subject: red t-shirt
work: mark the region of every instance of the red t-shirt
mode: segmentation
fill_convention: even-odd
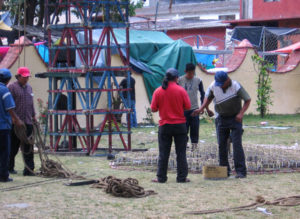
[[[159,121],[159,126],[166,124],[179,124],[187,122],[184,115],[184,110],[188,110],[192,107],[187,93],[185,89],[177,84],[176,82],[169,82],[167,89],[165,90],[160,87],[155,90],[153,94],[151,105],[152,112],[159,111],[160,120]]]

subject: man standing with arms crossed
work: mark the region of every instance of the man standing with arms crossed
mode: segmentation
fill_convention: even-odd
[[[231,132],[233,147],[234,164],[236,173],[236,178],[246,178],[247,173],[245,161],[245,157],[242,145],[242,121],[244,114],[250,105],[251,99],[249,95],[245,89],[236,81],[232,80],[228,77],[227,72],[221,71],[215,73],[215,79],[209,87],[206,92],[204,102],[200,108],[192,113],[193,116],[198,115],[204,111],[204,110],[212,101],[214,99],[215,106],[215,110],[218,114],[217,131],[217,136],[219,147],[219,162],[220,166],[228,166],[228,177],[230,174],[230,168],[228,160],[228,152],[227,141]],[[245,101],[242,107],[241,100]]]
[[[30,75],[30,70],[26,67],[21,67],[17,70],[16,81],[8,85],[8,87],[15,101],[16,107],[15,112],[19,118],[23,121],[26,127],[27,131],[27,136],[31,135],[33,131],[33,120],[35,120],[35,111],[34,107],[32,87],[28,83]],[[22,150],[23,155],[26,167],[24,167],[23,174],[25,176],[33,176],[34,164],[34,156],[33,145],[24,144]],[[11,153],[9,163],[9,172],[16,175],[16,171],[14,170],[15,162],[15,157],[17,154],[20,147],[20,139],[17,137],[13,127],[11,138]]]
[[[198,90],[200,93],[200,100],[202,105],[205,95],[203,84],[201,79],[195,76],[195,66],[193,63],[189,63],[187,64],[186,65],[185,72],[186,74],[180,77],[178,81],[178,84],[184,88],[187,92],[188,93],[191,104],[191,109],[184,112],[186,119],[187,133],[190,133],[190,138],[192,146],[192,151],[193,151],[198,147],[199,135],[199,124],[200,126],[199,117],[197,116],[191,116],[192,112],[199,107],[198,94]],[[207,111],[210,116],[212,113],[207,107]]]

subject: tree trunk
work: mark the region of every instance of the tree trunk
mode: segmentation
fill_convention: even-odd
[[[169,10],[173,9],[172,8],[172,1],[174,0],[169,0]]]
[[[37,0],[29,0],[31,1],[26,0],[26,19],[25,24],[28,25],[33,26],[34,22],[35,15],[35,11],[37,4]]]
[[[40,10],[38,16],[38,22],[37,26],[42,27],[43,25],[45,12],[44,14],[45,5],[45,1],[44,0],[40,0],[40,5],[39,3]]]

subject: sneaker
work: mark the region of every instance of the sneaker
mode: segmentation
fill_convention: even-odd
[[[10,182],[14,180],[12,179],[8,177],[9,178],[0,178],[0,182]]]
[[[238,174],[234,177],[238,179],[239,177],[239,179],[244,178],[248,177],[247,176],[243,174],[239,173],[236,173]]]
[[[177,179],[177,183],[186,183],[191,182],[189,178],[187,178],[183,181],[178,181]]]
[[[14,170],[9,170],[9,173],[12,174],[17,174],[17,171],[13,169]]]

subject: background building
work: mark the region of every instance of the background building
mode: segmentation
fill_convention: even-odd
[[[300,0],[240,0],[240,20],[234,21],[229,22],[234,25],[253,26],[258,26],[281,27],[285,27],[300,28]]]
[[[210,44],[214,41],[214,46],[218,49],[224,49],[224,39],[226,28],[230,26],[229,23],[223,23],[222,20],[230,20],[239,19],[240,9],[239,11],[240,4],[239,0],[215,1],[191,0],[174,0],[170,9],[170,0],[149,0],[148,6],[136,10],[136,17],[130,19],[131,28],[139,30],[154,30],[163,31],[170,37],[175,40],[185,38],[184,41],[195,47],[198,45],[203,46]],[[212,37],[210,38],[203,38],[200,40],[195,37],[197,35],[204,35]]]

